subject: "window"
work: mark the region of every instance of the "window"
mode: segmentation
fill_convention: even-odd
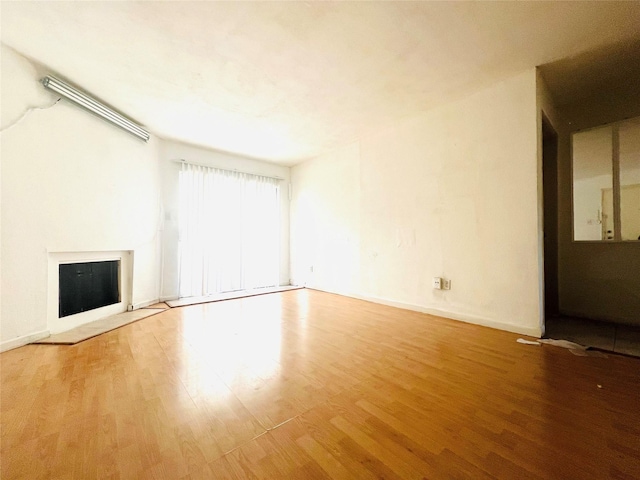
[[[223,292],[273,286],[277,286],[279,282],[280,225],[279,180],[272,178],[182,163],[179,178],[180,211],[179,234],[180,276],[180,297],[201,296]]]

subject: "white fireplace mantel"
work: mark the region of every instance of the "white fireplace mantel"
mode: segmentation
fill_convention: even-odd
[[[47,319],[48,329],[52,335],[108,316],[124,312],[130,308],[132,296],[133,251],[129,250],[116,251],[48,252],[48,286]],[[115,304],[68,316],[59,319],[59,264],[105,261],[120,260],[120,302]]]

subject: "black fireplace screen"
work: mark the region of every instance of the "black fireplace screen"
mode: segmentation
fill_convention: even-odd
[[[119,285],[119,260],[66,264],[59,264],[59,318],[113,304],[120,302]]]

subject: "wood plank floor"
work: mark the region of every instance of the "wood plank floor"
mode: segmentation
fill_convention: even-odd
[[[611,355],[605,358],[575,356],[560,347],[518,345],[518,335],[310,290],[297,291],[172,309],[72,346],[30,345],[1,354],[1,478],[6,479],[77,479],[352,478],[569,479],[640,478],[640,359]]]

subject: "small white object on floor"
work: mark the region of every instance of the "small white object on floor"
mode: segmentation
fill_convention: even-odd
[[[541,343],[557,346],[568,349],[573,355],[587,357],[585,356],[594,357],[608,358],[608,356],[604,353],[592,350],[589,350],[589,347],[565,340],[547,339],[542,339],[538,341]]]
[[[565,340],[547,339],[541,339],[539,343],[543,343],[561,347],[569,349],[582,350],[586,350],[587,347],[576,343]]]
[[[516,340],[518,344],[519,343],[529,345],[535,345],[540,346],[541,344],[537,341],[532,341],[526,340],[522,338],[519,338]]]

